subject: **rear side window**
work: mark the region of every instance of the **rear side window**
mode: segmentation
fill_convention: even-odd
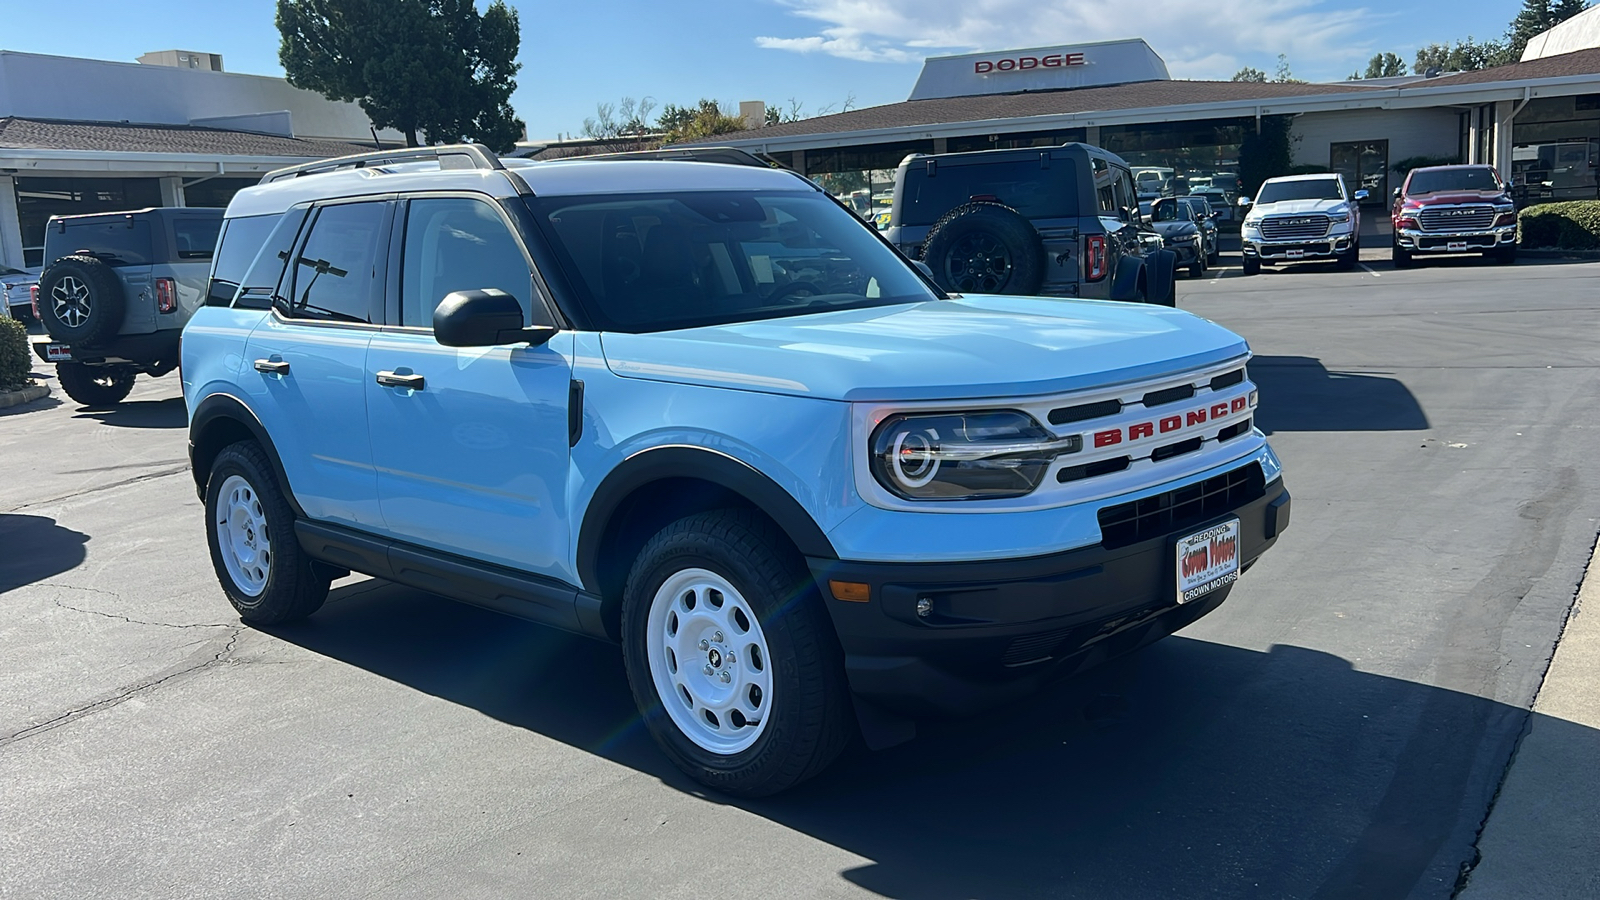
[[[283,217],[280,213],[266,216],[243,217],[226,220],[221,231],[206,299],[209,305],[225,305],[231,301],[249,268],[274,228]]]
[[[293,262],[293,287],[287,312],[296,317],[367,323],[371,321],[377,273],[378,250],[387,210],[386,202],[357,202],[327,206],[318,211],[306,240]]]
[[[1075,165],[1071,159],[1051,158],[1049,168],[1044,168],[1037,157],[1012,161],[967,165],[941,165],[930,177],[925,166],[913,166],[906,171],[903,225],[931,225],[947,212],[974,199],[991,200],[1011,207],[1029,219],[1074,217],[1078,214]]]
[[[173,238],[177,256],[180,260],[203,260],[212,259],[218,245],[222,220],[213,218],[198,218],[180,217],[172,220]]]
[[[147,219],[129,216],[120,219],[75,223],[52,223],[47,227],[45,259],[49,261],[77,253],[86,253],[114,267],[151,265],[153,260],[151,224]]]

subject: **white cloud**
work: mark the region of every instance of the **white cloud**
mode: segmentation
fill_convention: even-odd
[[[1119,7],[1132,15],[1109,15],[1105,4],[1079,0],[1049,4],[1033,0],[777,0],[797,17],[817,23],[816,33],[797,37],[757,37],[758,46],[801,53],[821,53],[855,60],[902,62],[945,53],[1006,49],[1142,37],[1167,61],[1175,77],[1227,78],[1243,60],[1271,59],[1284,52],[1296,74],[1335,77],[1332,73],[1364,62],[1373,49],[1371,39],[1383,17],[1364,8],[1339,7],[1324,0],[1216,0],[1202,5],[1189,0],[1140,0],[1137,4]]]

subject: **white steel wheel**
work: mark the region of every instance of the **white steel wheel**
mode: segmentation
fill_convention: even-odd
[[[242,476],[230,474],[221,486],[215,511],[216,541],[224,565],[240,592],[252,597],[258,596],[265,590],[271,565],[271,546],[269,530],[261,499],[251,484]]]
[[[646,657],[660,704],[679,731],[697,746],[717,755],[734,755],[752,746],[764,732],[774,700],[771,657],[765,637],[751,605],[727,579],[705,568],[687,568],[670,575],[655,593],[649,610],[646,632]]]
[[[65,276],[58,281],[52,290],[51,297],[56,315],[61,322],[72,328],[81,327],[87,320],[91,312],[90,292],[87,285],[72,276]]]

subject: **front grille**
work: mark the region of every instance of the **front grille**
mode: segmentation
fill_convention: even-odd
[[[1083,465],[1064,467],[1058,471],[1057,478],[1058,482],[1063,483],[1127,470],[1131,463],[1131,458],[1127,456],[1112,458]]]
[[[1492,228],[1496,217],[1493,207],[1488,205],[1474,205],[1451,207],[1424,207],[1419,213],[1417,217],[1421,230],[1433,232],[1457,232],[1486,230]]]
[[[1236,369],[1231,372],[1213,377],[1210,382],[1210,388],[1214,391],[1218,391],[1236,384],[1242,383],[1245,374],[1243,369]]]
[[[1304,215],[1268,217],[1261,222],[1260,227],[1263,238],[1270,241],[1297,240],[1322,237],[1328,233],[1331,218],[1323,213]]]
[[[1104,401],[1054,409],[1048,415],[1049,422],[1054,425],[1060,425],[1112,415],[1122,412],[1123,406],[1120,400],[1113,399]]]
[[[1188,486],[1138,500],[1103,508],[1097,514],[1102,534],[1102,548],[1113,549],[1168,535],[1176,531],[1193,526],[1261,498],[1265,493],[1264,475],[1258,462],[1251,464]]]
[[[1146,393],[1142,399],[1143,405],[1148,408],[1188,399],[1196,395],[1195,389],[1192,383],[1171,388]]]

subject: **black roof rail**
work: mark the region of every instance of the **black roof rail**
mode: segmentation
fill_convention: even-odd
[[[628,151],[567,158],[561,161],[588,160],[668,160],[708,162],[769,168],[782,168],[778,163],[742,149],[730,147],[686,147],[682,148],[667,148],[652,150]]]
[[[441,169],[464,169],[499,170],[505,168],[498,157],[485,145],[475,143],[396,149],[332,158],[274,170],[264,176],[261,183],[266,184],[285,179],[349,168],[362,168],[396,162],[437,159]]]

